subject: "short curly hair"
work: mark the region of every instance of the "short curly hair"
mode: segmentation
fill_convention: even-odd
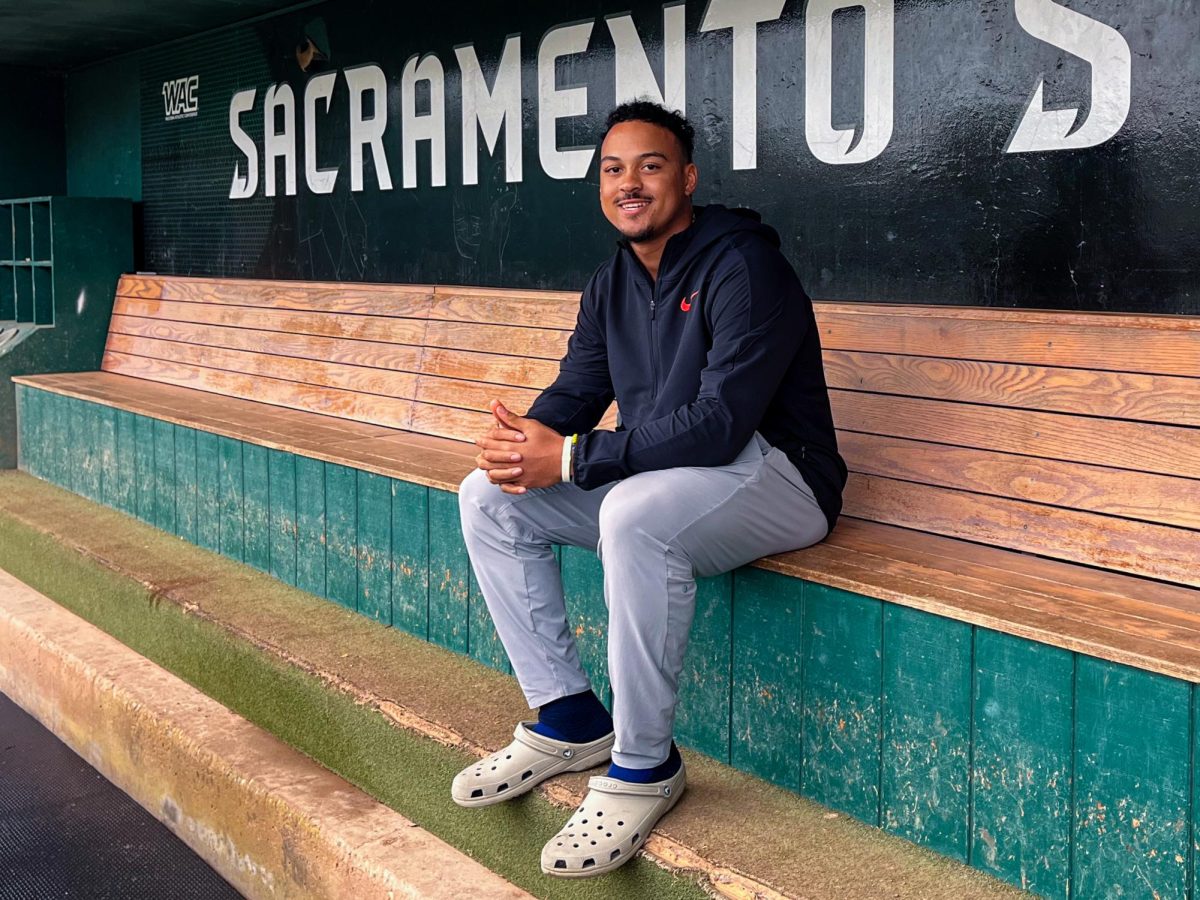
[[[640,99],[620,104],[607,115],[601,142],[615,125],[626,122],[635,121],[645,122],[663,127],[676,136],[684,152],[685,161],[690,164],[693,160],[694,142],[694,130],[682,114],[650,100]]]

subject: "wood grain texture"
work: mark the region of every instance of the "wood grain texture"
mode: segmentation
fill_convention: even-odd
[[[934,307],[818,302],[814,306],[823,348],[828,349],[979,360],[1032,365],[1195,377],[1200,376],[1200,320],[1181,316],[1125,315]]]
[[[1200,382],[1195,378],[1024,365],[1007,363],[828,349],[823,356],[828,387],[865,392],[925,398],[1178,425],[1200,426]]]
[[[1064,508],[1200,530],[1200,479],[1175,477],[899,438],[851,432],[838,433],[839,449],[851,471]]]

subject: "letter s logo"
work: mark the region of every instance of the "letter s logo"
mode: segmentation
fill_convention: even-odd
[[[1022,119],[1017,126],[1005,151],[1011,153],[1084,148],[1100,144],[1117,135],[1129,113],[1131,90],[1131,53],[1127,42],[1114,28],[1048,0],[1015,0],[1015,11],[1019,24],[1032,35],[1088,62],[1091,68],[1091,112],[1078,128],[1073,131],[1079,109],[1045,110],[1043,102],[1044,80],[1039,80]]]

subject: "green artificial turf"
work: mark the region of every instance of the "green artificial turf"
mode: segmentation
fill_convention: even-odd
[[[455,773],[473,760],[465,754],[397,728],[375,711],[324,685],[319,679],[237,641],[215,625],[184,613],[172,603],[158,601],[145,587],[86,558],[53,538],[0,514],[0,567],[241,715],[320,762],[382,802],[536,896],[547,898],[697,898],[706,896],[696,881],[669,873],[640,857],[608,876],[567,882],[541,874],[538,862],[542,843],[565,822],[566,813],[534,793],[515,801],[480,810],[462,810],[450,801],[448,787]]]

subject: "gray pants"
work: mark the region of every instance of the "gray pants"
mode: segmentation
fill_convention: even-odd
[[[808,485],[783,452],[773,448],[758,433],[731,464],[718,467],[683,467],[644,473],[589,491],[564,483],[518,495],[506,494],[477,469],[462,482],[459,495],[462,526],[472,565],[495,626],[530,708],[589,688],[567,620],[561,578],[551,544],[568,544],[596,551],[604,566],[604,598],[609,612],[608,655],[615,729],[614,762],[629,768],[650,768],[666,760],[672,738],[679,677],[694,611],[695,578],[726,572],[761,557],[814,544],[827,534],[827,523]]]

